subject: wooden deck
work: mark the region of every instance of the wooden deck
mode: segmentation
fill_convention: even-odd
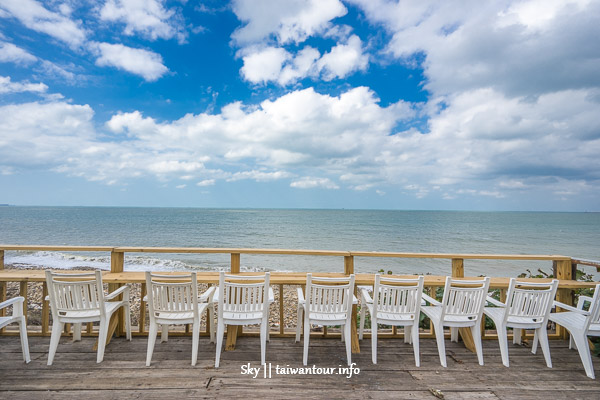
[[[0,399],[142,398],[147,399],[196,398],[297,398],[310,399],[333,398],[356,399],[436,399],[435,393],[446,399],[600,399],[600,381],[587,378],[577,352],[569,349],[566,341],[550,341],[554,369],[546,368],[541,351],[533,355],[527,346],[510,345],[510,368],[503,367],[497,341],[484,340],[484,366],[478,366],[476,356],[459,343],[450,343],[447,339],[448,369],[440,366],[435,340],[421,339],[421,368],[414,367],[412,347],[397,339],[379,340],[378,365],[371,364],[370,341],[363,341],[362,352],[352,356],[361,372],[349,378],[340,374],[310,375],[276,375],[276,366],[302,367],[302,343],[295,344],[292,338],[272,338],[267,349],[267,362],[272,364],[272,378],[264,378],[262,370],[256,379],[241,373],[243,364],[259,367],[260,356],[258,338],[248,337],[239,338],[236,350],[222,353],[221,368],[214,369],[215,348],[205,336],[200,339],[200,350],[197,367],[191,367],[191,337],[170,337],[169,342],[155,345],[152,367],[145,367],[146,339],[136,338],[129,342],[122,338],[115,338],[106,349],[104,362],[95,364],[94,338],[83,338],[83,342],[73,343],[66,337],[62,338],[52,367],[46,366],[49,337],[30,337],[31,364],[23,364],[18,337],[0,336]],[[332,368],[337,372],[346,365],[343,343],[333,339],[311,339],[308,367]],[[594,358],[596,375],[600,375],[600,359]]]

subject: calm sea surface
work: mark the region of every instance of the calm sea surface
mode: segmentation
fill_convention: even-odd
[[[11,207],[0,207],[0,244],[139,246],[275,248],[300,249],[409,252],[523,254],[554,254],[600,260],[600,213],[486,212],[346,210],[219,209],[179,208],[56,207]],[[220,270],[229,266],[229,255],[195,254],[126,254],[125,270]],[[318,257],[241,255],[242,270],[318,271],[343,271],[343,257]],[[32,265],[62,268],[89,266],[109,269],[110,259],[107,253],[9,252],[4,256],[7,264]],[[372,258],[356,257],[355,272],[374,272],[382,269],[400,273],[450,274],[450,260]],[[465,260],[465,275],[515,276],[526,269],[551,271],[551,262]]]

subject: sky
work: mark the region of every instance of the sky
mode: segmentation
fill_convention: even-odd
[[[34,205],[134,206],[481,210],[600,211],[600,0],[471,1],[313,0],[176,0],[0,0],[0,204]]]

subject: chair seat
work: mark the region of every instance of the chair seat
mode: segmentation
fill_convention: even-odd
[[[532,329],[540,327],[543,323],[543,321],[537,321],[529,317],[525,317],[509,316],[507,319],[507,327],[524,328],[530,328]],[[496,325],[502,323],[506,309],[501,307],[484,307],[484,313],[493,320]]]
[[[0,317],[0,328],[1,328],[17,320],[15,318],[11,316],[12,317]]]
[[[476,319],[465,316],[450,315],[446,315],[443,321],[443,325],[448,326],[468,326],[476,324]],[[422,306],[420,310],[430,318],[430,319],[438,321],[441,317],[442,308],[439,306]]]
[[[84,319],[87,321],[100,320],[100,312],[99,308],[94,310],[68,311],[64,312],[59,310],[60,317],[66,321],[68,319]],[[121,307],[124,303],[122,300],[117,302],[105,302],[105,308],[107,316],[114,313],[117,308]]]
[[[193,310],[186,312],[156,312],[155,316],[157,320],[161,320],[165,323],[177,324],[177,321],[186,321],[193,320],[194,316]],[[202,303],[198,305],[197,313],[201,316],[208,306],[208,303]]]

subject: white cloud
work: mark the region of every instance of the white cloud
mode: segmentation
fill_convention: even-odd
[[[232,37],[238,45],[243,46],[254,43],[261,43],[273,36],[279,44],[294,43],[301,43],[308,37],[325,32],[331,25],[330,21],[347,13],[346,9],[340,1],[336,0],[234,0],[232,5],[234,13],[245,24],[233,33]]]
[[[256,170],[250,171],[243,171],[234,173],[227,181],[235,181],[249,179],[254,180],[258,182],[265,182],[283,179],[291,176],[291,174],[287,172],[283,171],[278,171],[268,172]]]
[[[33,63],[37,61],[37,58],[27,51],[11,43],[5,42],[0,41],[0,62],[9,62],[21,65],[28,65]]]
[[[6,94],[24,92],[32,92],[40,94],[47,92],[48,86],[42,83],[31,83],[27,81],[21,82],[12,82],[10,77],[0,76],[0,94]]]
[[[121,22],[125,24],[124,34],[129,35],[133,35],[138,32],[144,37],[154,40],[159,38],[164,39],[170,39],[174,37],[181,43],[185,42],[187,36],[184,28],[183,17],[180,12],[175,8],[166,9],[163,0],[107,0],[100,10],[100,19],[106,21],[117,22]]]
[[[335,46],[327,53],[322,56],[317,49],[307,46],[294,55],[282,48],[278,47],[256,48],[252,47],[240,51],[245,54],[242,58],[244,63],[241,72],[245,79],[256,84],[264,84],[270,82],[276,82],[282,86],[294,83],[307,77],[317,78],[321,77],[327,81],[337,78],[341,79],[358,70],[366,70],[369,59],[368,55],[364,54],[361,40],[356,35],[352,35],[348,39],[346,44],[341,43]]]
[[[339,186],[332,181],[328,178],[323,178],[305,177],[299,180],[294,181],[289,185],[294,188],[305,189],[317,188],[332,189],[339,189]]]
[[[205,179],[207,180],[203,180],[197,183],[196,185],[201,187],[212,186],[217,182],[213,179]]]
[[[28,28],[51,36],[73,47],[78,47],[82,45],[86,39],[86,32],[81,26],[81,22],[72,20],[64,15],[50,11],[37,1],[33,0],[3,0],[0,4],[0,9],[4,14],[0,13],[0,17],[14,16],[24,25]]]
[[[112,66],[143,77],[147,81],[155,81],[168,72],[168,69],[163,63],[162,57],[158,54],[147,50],[128,47],[121,44],[95,43],[92,47],[96,49],[99,54],[96,64],[100,66]]]

